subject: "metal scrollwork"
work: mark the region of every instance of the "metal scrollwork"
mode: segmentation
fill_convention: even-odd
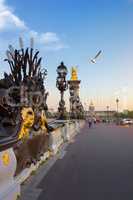
[[[10,69],[10,73],[4,73],[4,78],[0,80],[0,145],[5,142],[5,138],[10,138],[11,141],[14,137],[16,141],[24,136],[29,134],[30,129],[34,129],[35,123],[41,119],[41,115],[42,111],[49,110],[46,102],[48,94],[44,86],[44,80],[47,74],[47,70],[41,66],[42,59],[39,55],[39,50],[34,50],[33,37],[31,40],[31,47],[24,48],[23,39],[19,37],[20,49],[15,49],[11,44],[6,52],[6,57],[5,61],[9,64]],[[24,118],[25,115],[31,117],[33,121],[30,125],[29,120],[30,118]],[[38,128],[41,129],[41,124]],[[32,113],[32,115],[29,114]]]

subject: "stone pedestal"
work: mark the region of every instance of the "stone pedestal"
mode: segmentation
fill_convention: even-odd
[[[73,119],[79,119],[83,118],[84,112],[84,110],[82,104],[80,100],[79,94],[79,90],[81,81],[79,80],[69,80],[68,82],[70,94],[70,118]]]
[[[15,182],[14,176],[16,169],[17,161],[16,163],[16,158],[14,152],[12,148],[11,148],[4,151],[0,152],[0,200],[16,200],[17,198],[20,194],[20,186],[18,182],[16,180]]]

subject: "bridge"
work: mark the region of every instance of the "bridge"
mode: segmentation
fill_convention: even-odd
[[[58,109],[54,117],[54,121],[48,122],[49,115],[47,101],[48,93],[46,90],[44,82],[47,73],[46,69],[41,68],[41,58],[38,50],[31,47],[24,48],[22,38],[19,38],[20,49],[15,49],[11,44],[5,55],[10,68],[10,72],[6,73],[0,81],[0,200],[15,200],[19,199],[24,200],[53,200],[78,199],[76,200],[89,199],[94,200],[98,199],[129,200],[133,198],[132,188],[133,172],[132,174],[133,161],[132,157],[133,151],[133,140],[132,127],[122,127],[109,123],[106,124],[98,123],[89,128],[87,121],[96,122],[94,107],[92,103],[89,116],[86,113],[80,98],[80,92],[79,94],[81,80],[78,79],[77,68],[72,67],[71,75],[71,79],[67,80],[68,69],[62,61],[57,68],[56,86],[60,93],[60,99]],[[70,108],[67,112],[64,99],[64,93],[69,88],[69,100]],[[117,112],[112,113],[114,117],[112,121],[119,122],[118,104],[119,100],[117,98]],[[107,105],[107,122],[111,122],[109,108]]]
[[[80,200],[85,199],[98,200],[98,199],[102,200],[106,199],[111,200],[117,200],[119,199],[124,200],[128,199],[129,200],[133,200],[133,190],[132,192],[133,183],[133,127],[122,127],[111,124],[112,125],[99,124],[89,129],[86,123],[80,131],[69,143],[62,146],[58,154],[54,156],[47,162],[41,166],[38,170],[22,187],[22,195],[21,200],[28,200],[30,199],[35,200],[67,200],[71,200],[75,199]]]

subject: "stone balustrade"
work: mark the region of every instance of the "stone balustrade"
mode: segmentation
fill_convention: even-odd
[[[35,162],[29,163],[29,167],[28,165],[23,169],[22,169],[16,173],[16,169],[17,169],[19,164],[20,164],[18,159],[19,155],[17,155],[16,150],[11,147],[3,150],[0,149],[0,200],[15,200],[18,198],[16,197],[20,195],[20,186],[30,175],[33,171],[37,170],[37,169],[41,163],[48,159],[51,154],[56,154],[60,148],[61,145],[66,142],[70,141],[79,131],[83,126],[84,125],[84,121],[79,121],[81,120],[75,121],[70,121],[64,120],[66,121],[58,121],[60,120],[52,122],[49,125],[53,127],[53,131],[50,132],[48,137],[47,138],[48,142],[48,146],[47,151],[45,147],[42,153],[37,155],[37,152],[41,153],[40,152],[39,150],[36,152],[36,148],[38,148],[39,149],[40,145],[44,144],[46,143],[40,143],[38,142],[37,146],[36,143],[37,140],[41,140],[42,136],[38,136],[35,142],[35,138],[33,136],[33,142],[31,138],[24,144],[23,143],[20,149],[21,157],[21,159],[26,159],[22,158],[23,156],[23,151],[21,151],[21,149],[26,148],[28,152],[28,156],[30,157],[32,161],[34,161],[33,157],[37,157],[37,161]],[[34,155],[31,150],[31,146],[32,147],[34,151]],[[40,157],[37,156],[39,155]]]
[[[66,125],[62,124],[58,124],[57,123],[56,128],[54,128],[54,131],[50,132],[49,135],[49,147],[50,153],[51,151],[54,155],[55,154],[57,153],[59,148],[63,142],[62,131],[63,133],[64,127]],[[54,127],[54,125],[52,126]]]

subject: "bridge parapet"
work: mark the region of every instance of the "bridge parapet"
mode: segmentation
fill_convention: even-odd
[[[67,120],[62,121],[57,120],[49,124],[49,127],[50,125],[52,131],[50,131],[48,136],[47,137],[47,146],[46,144],[43,140],[43,134],[39,133],[39,130],[38,132],[38,136],[33,134],[33,138],[28,138],[26,142],[27,143],[21,143],[19,147],[20,152],[16,151],[16,147],[13,147],[13,140],[11,144],[8,141],[7,146],[0,146],[0,196],[0,200],[15,200],[20,194],[20,186],[33,172],[37,170],[40,165],[41,164],[47,160],[50,156],[56,154],[60,149],[62,144],[68,142],[74,137],[78,134],[79,130],[83,127],[84,123],[84,121],[76,120],[71,121]],[[24,148],[27,153],[30,159],[36,162],[30,162],[28,166],[26,164],[24,168],[20,166],[23,159],[24,161],[25,159],[25,153],[24,155],[23,150]],[[43,150],[40,155],[39,147]],[[35,160],[35,155],[37,156],[38,160]],[[41,147],[44,145],[44,148]],[[34,150],[34,153],[31,151]],[[17,158],[20,157],[20,159]],[[14,143],[16,142],[15,140]]]

